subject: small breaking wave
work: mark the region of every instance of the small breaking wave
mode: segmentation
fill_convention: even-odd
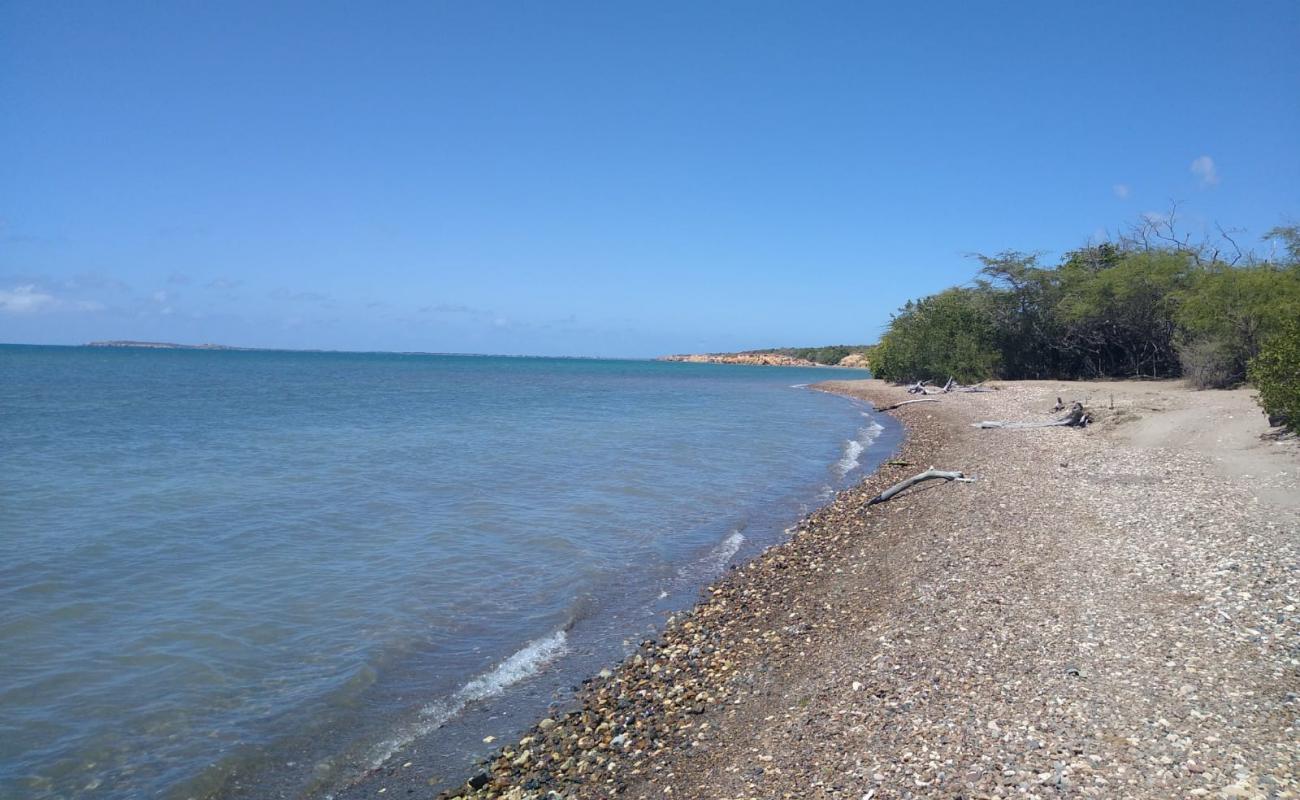
[[[705,560],[713,573],[721,572],[737,553],[745,540],[745,536],[739,531],[733,531],[720,543],[712,550]]]
[[[378,768],[400,749],[414,740],[433,731],[457,715],[470,703],[500,695],[508,688],[541,672],[545,667],[568,651],[567,634],[563,629],[549,635],[532,641],[487,672],[475,677],[450,696],[434,702],[421,709],[419,721],[404,728],[397,736],[379,743],[372,752],[370,760],[372,768]]]
[[[845,441],[843,455],[834,467],[837,480],[843,480],[854,470],[860,466],[862,455],[870,444],[875,440],[884,429],[877,421],[868,417],[869,424],[859,429],[857,438]]]
[[[708,579],[724,571],[732,559],[739,551],[745,539],[744,534],[738,529],[732,531],[706,554],[693,564],[684,566],[678,569],[677,573],[679,578],[686,579],[698,579],[702,576]]]

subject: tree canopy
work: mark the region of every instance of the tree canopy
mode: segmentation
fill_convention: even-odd
[[[895,314],[870,359],[876,376],[892,381],[943,380],[950,376],[964,383],[987,379],[1062,378],[1187,377],[1200,387],[1228,387],[1250,380],[1286,381],[1284,366],[1249,368],[1253,362],[1286,365],[1289,351],[1276,343],[1295,336],[1300,315],[1300,226],[1276,228],[1265,238],[1279,246],[1266,258],[1241,254],[1225,232],[1225,243],[1194,245],[1174,234],[1172,223],[1148,223],[1120,241],[1085,246],[1067,253],[1056,265],[1042,265],[1037,255],[1015,251],[976,256],[981,266],[972,283],[909,302]]]

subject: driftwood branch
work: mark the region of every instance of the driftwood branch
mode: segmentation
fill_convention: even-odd
[[[984,429],[998,428],[1003,429],[1021,429],[1055,427],[1085,427],[1092,421],[1090,416],[1086,413],[1082,403],[1075,401],[1066,415],[1050,421],[1040,422],[1025,422],[985,421],[973,424],[973,427]]]
[[[880,412],[893,410],[909,404],[928,402],[940,402],[939,398],[926,397],[912,400],[904,401],[888,406],[875,409]]]
[[[950,377],[943,387],[932,386],[928,380],[919,381],[909,386],[906,390],[908,394],[919,394],[924,395],[958,393],[991,392],[995,389],[982,386],[983,382],[970,386],[964,386],[956,382],[954,378]]]
[[[956,382],[954,378],[950,377],[943,387],[930,385],[930,381],[926,380],[919,381],[907,387],[907,394],[933,395],[938,394],[961,393],[992,392],[996,389],[983,386],[983,382],[968,386],[964,386]]]
[[[901,492],[918,483],[934,479],[943,479],[948,481],[973,482],[974,478],[969,478],[959,471],[945,471],[931,468],[926,471],[912,477],[890,487],[869,501],[868,506],[887,501]]]

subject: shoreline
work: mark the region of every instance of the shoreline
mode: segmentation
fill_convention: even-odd
[[[767,610],[757,605],[768,602],[754,594],[758,570],[769,580],[783,584],[786,575],[811,566],[826,548],[843,542],[828,527],[897,479],[896,474],[907,469],[883,463],[854,486],[839,491],[829,501],[794,524],[787,539],[768,546],[744,563],[733,567],[701,590],[701,600],[668,618],[659,637],[643,641],[635,654],[587,679],[568,705],[575,709],[559,717],[543,719],[525,731],[518,746],[502,746],[466,784],[439,793],[438,798],[543,797],[553,790],[565,797],[579,790],[618,794],[627,790],[624,774],[633,779],[646,774],[645,763],[664,750],[687,742],[695,720],[724,702],[728,695],[725,684],[734,670],[724,652],[727,634]],[[891,462],[923,460],[934,444],[932,432],[918,428],[909,417],[896,418],[905,431]],[[829,381],[809,387],[871,403],[874,397],[837,388]],[[389,768],[384,771],[397,778],[398,770]],[[538,757],[533,752],[553,748]],[[627,758],[622,770],[616,765]]]
[[[705,587],[789,536],[790,531],[808,516],[809,510],[824,507],[837,492],[851,489],[895,453],[903,439],[903,427],[884,415],[875,415],[862,400],[802,385],[857,421],[845,434],[837,460],[826,463],[826,483],[805,487],[808,492],[765,494],[763,500],[748,503],[742,517],[719,529],[730,533],[674,568],[675,578],[653,603],[620,606],[610,619],[605,608],[599,616],[584,615],[554,634],[568,639],[557,657],[504,691],[458,703],[448,719],[422,724],[420,733],[406,733],[413,727],[394,722],[391,752],[372,766],[338,782],[328,792],[319,788],[306,794],[350,800],[375,796],[381,788],[389,791],[452,792],[476,773],[475,764],[505,743],[526,734],[540,718],[582,707],[582,689],[595,676],[633,658],[638,641],[661,635],[666,619],[696,605]],[[483,673],[468,678],[469,686],[478,686],[519,656],[517,652]],[[612,619],[627,627],[600,631]],[[492,748],[480,741],[496,740]],[[476,749],[481,757],[468,760]]]
[[[542,721],[496,754],[470,782],[439,797],[780,797],[871,798],[956,795],[1293,797],[1300,758],[1293,747],[1300,678],[1293,661],[1300,648],[1300,507],[1294,442],[1263,451],[1250,441],[1262,420],[1245,416],[1245,394],[1193,393],[1171,382],[1095,385],[1044,381],[1006,384],[1003,391],[905,407],[892,412],[907,434],[895,458],[798,524],[790,536],[714,582],[697,605],[669,619],[662,634],[620,665],[585,682],[571,713]],[[1056,392],[1089,398],[1099,422],[1088,430],[972,431],[970,421],[989,418],[1041,419]],[[868,510],[869,497],[930,465],[975,474],[974,484],[929,484]],[[874,381],[824,383],[818,387],[881,404],[906,398],[902,389]],[[1186,421],[1218,403],[1208,415],[1225,433],[1216,441],[1198,441]]]

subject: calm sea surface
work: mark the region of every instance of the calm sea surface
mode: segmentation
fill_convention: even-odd
[[[899,432],[862,406],[800,385],[862,373],[645,362],[375,354],[184,351],[0,346],[0,798],[295,797],[344,793],[369,771],[411,761],[422,774],[457,781],[486,750],[484,735],[505,736],[569,696],[571,683],[625,654],[730,564],[781,538],[783,528],[889,455]]]

